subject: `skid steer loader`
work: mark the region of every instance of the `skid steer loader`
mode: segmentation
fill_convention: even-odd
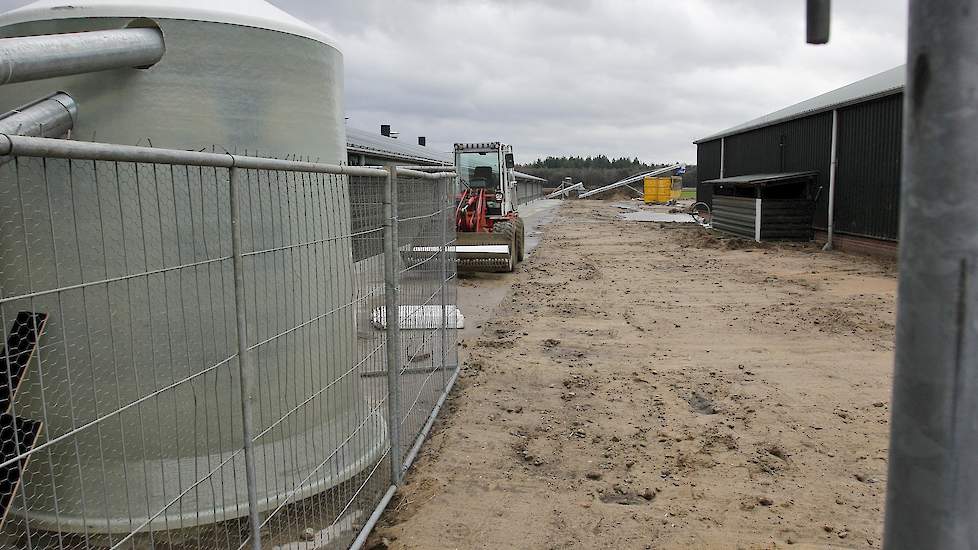
[[[456,169],[461,183],[456,212],[456,255],[459,272],[511,272],[524,257],[525,237],[524,224],[516,209],[517,185],[514,169],[515,165],[512,147],[498,142],[485,143],[458,143],[454,148]]]

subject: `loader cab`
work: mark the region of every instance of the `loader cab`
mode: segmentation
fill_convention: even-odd
[[[455,161],[461,183],[463,188],[476,189],[485,189],[487,196],[486,204],[489,216],[501,216],[506,214],[509,208],[505,200],[506,186],[508,179],[506,175],[508,158],[504,153],[502,145],[497,143],[485,144],[457,144],[455,151]]]

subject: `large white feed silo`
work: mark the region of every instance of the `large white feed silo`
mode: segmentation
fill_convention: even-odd
[[[126,165],[24,159],[0,165],[0,288],[5,332],[19,311],[40,311],[50,316],[36,361],[14,403],[16,415],[45,421],[42,443],[58,441],[33,457],[10,514],[37,529],[92,533],[126,533],[146,523],[144,530],[178,529],[233,519],[248,514],[243,458],[228,459],[242,444],[235,350],[234,307],[228,235],[227,172]],[[0,38],[139,28],[159,29],[166,50],[152,66],[58,76],[0,85],[0,113],[55,95],[57,102],[73,101],[72,139],[181,149],[230,151],[268,156],[293,155],[334,165],[346,161],[341,53],[324,34],[260,0],[44,0],[0,16]],[[353,477],[378,459],[387,443],[383,419],[367,412],[358,376],[348,374],[355,363],[354,286],[350,240],[334,237],[350,234],[348,186],[328,184],[312,193],[309,182],[249,176],[245,181],[244,244],[250,250],[284,249],[298,238],[320,246],[289,246],[287,260],[271,252],[249,259],[247,310],[250,343],[270,341],[256,350],[257,380],[256,431],[265,433],[255,444],[258,496],[262,511],[327,490]],[[313,221],[294,232],[293,211]]]

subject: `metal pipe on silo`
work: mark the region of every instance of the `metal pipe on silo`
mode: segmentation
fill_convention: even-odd
[[[72,129],[77,113],[77,105],[72,97],[63,93],[57,93],[51,96],[10,112],[0,120],[0,134],[10,134],[39,137],[62,137]]]
[[[50,97],[43,99],[11,112],[0,118],[0,134],[5,134],[39,137],[52,137],[59,138],[67,135],[74,126],[77,110],[77,106],[73,98],[63,93],[57,93]],[[0,165],[9,162],[13,158],[8,156],[0,156]]]
[[[909,14],[910,24],[905,102],[899,262],[900,270],[884,548],[891,550],[929,548],[948,550],[974,549],[978,538],[978,382],[978,195],[975,191],[978,113],[975,107],[975,91],[978,87],[978,15],[972,0],[911,0]],[[934,182],[940,183],[940,192],[934,193]]]
[[[165,51],[164,39],[160,30],[153,28],[131,28],[123,29],[9,38],[0,39],[0,85],[115,69],[151,67],[161,60]]]

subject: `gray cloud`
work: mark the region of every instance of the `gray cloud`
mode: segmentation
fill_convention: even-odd
[[[834,3],[832,43],[818,47],[804,45],[804,0],[464,0],[272,0],[277,5],[325,31],[335,39],[344,53],[346,68],[346,106],[351,125],[371,130],[389,122],[408,139],[427,134],[431,146],[447,150],[454,141],[498,139],[514,144],[521,161],[550,154],[597,154],[636,156],[648,161],[696,160],[692,140],[904,62],[907,0],[864,0]],[[0,10],[25,3],[0,0]]]

